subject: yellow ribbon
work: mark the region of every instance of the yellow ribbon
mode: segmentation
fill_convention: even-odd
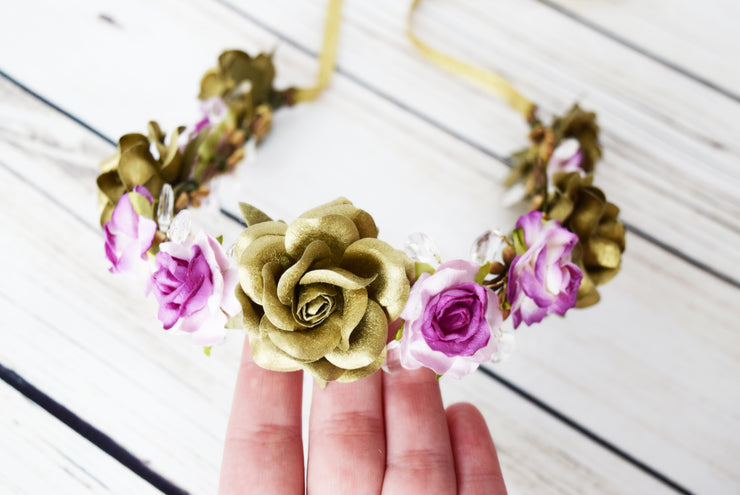
[[[536,109],[536,105],[521,94],[507,81],[500,75],[492,71],[463,62],[428,45],[419,39],[413,31],[412,26],[413,14],[422,0],[414,0],[409,10],[407,22],[407,36],[418,50],[429,60],[439,67],[481,86],[502,98],[514,109],[524,116],[529,123],[533,120]]]
[[[294,97],[294,102],[297,103],[315,100],[329,84],[334,69],[336,57],[339,35],[339,29],[341,21],[341,12],[342,0],[329,0],[326,17],[324,35],[321,51],[319,57],[319,70],[316,85],[308,88],[297,88]]]

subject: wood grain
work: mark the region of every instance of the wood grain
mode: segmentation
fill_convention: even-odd
[[[0,421],[0,463],[0,491],[17,495],[29,495],[43,493],[75,493],[108,494],[123,493],[150,494],[159,493],[153,487],[83,438],[51,416],[6,384],[0,381],[0,401],[3,411]]]
[[[740,16],[740,4],[732,0],[715,0],[700,2],[688,0],[675,0],[668,2],[657,0],[624,0],[619,2],[570,0],[547,0],[547,2],[565,9],[569,13],[591,23],[598,29],[602,29],[625,40],[637,48],[691,73],[737,96],[740,92],[740,74],[729,61],[734,60],[740,50],[740,37],[737,33],[736,21]]]
[[[69,121],[30,100],[6,83],[0,108],[0,162],[5,168],[4,209],[24,214],[3,218],[3,227],[19,244],[5,247],[17,263],[0,267],[18,287],[3,309],[15,323],[13,355],[3,349],[0,362],[13,362],[144,458],[151,458],[157,469],[195,491],[213,491],[238,346],[234,340],[218,350],[224,358],[208,360],[198,352],[155,332],[152,304],[105,273],[94,209],[94,164],[112,149]],[[397,6],[386,10],[349,2],[340,61],[343,72],[318,104],[281,112],[256,164],[239,175],[237,188],[223,187],[227,207],[237,198],[253,201],[277,217],[289,219],[316,203],[343,193],[374,214],[385,239],[399,246],[411,227],[433,235],[445,256],[465,257],[470,241],[486,227],[511,224],[516,213],[499,209],[500,181],[507,169],[487,153],[515,143],[524,133],[519,123],[499,103],[422,63],[403,44]],[[740,451],[737,422],[738,328],[730,309],[737,306],[739,292],[632,235],[623,273],[604,292],[604,302],[595,308],[520,333],[519,353],[499,369],[508,378],[690,488],[710,492],[727,491],[738,485],[733,460]],[[703,223],[699,234],[666,222],[659,238],[680,249],[698,249],[731,276],[736,268],[733,235],[700,215],[689,217],[678,203],[696,200],[707,217],[731,203],[736,169],[729,165],[737,144],[730,140],[732,115],[719,107],[715,97],[658,66],[635,58],[570,22],[521,2],[523,11],[540,15],[538,25],[555,24],[551,36],[573,27],[572,45],[594,48],[586,64],[572,55],[559,66],[543,55],[533,56],[550,38],[525,43],[483,12],[465,35],[487,43],[489,23],[512,37],[497,63],[507,63],[517,82],[539,88],[544,73],[554,85],[538,89],[548,110],[567,103],[587,75],[589,91],[613,119],[612,137],[661,142],[662,176],[677,180],[673,194],[654,188],[654,170],[630,173],[604,166],[599,174],[609,193],[622,192],[647,223],[672,212],[689,227]],[[194,83],[223,46],[271,48],[277,41],[273,35],[211,3],[84,3],[50,8],[54,24],[36,16],[22,36],[40,35],[66,25],[79,26],[50,47],[20,39],[18,52],[3,60],[2,67],[110,136],[142,128],[148,116],[161,117],[166,126],[195,118]],[[501,417],[536,416],[541,424],[506,429],[516,449],[504,463],[515,486],[539,493],[548,489],[570,492],[654,492],[649,480],[575,434],[561,451],[534,442],[547,442],[554,420],[522,403],[492,411],[482,405],[490,392],[473,379],[446,385],[482,407],[494,432]],[[283,82],[309,82],[316,62],[285,44],[276,55]],[[292,3],[289,10],[300,23],[285,32],[319,41],[321,3]],[[453,28],[468,24],[470,11],[457,18],[438,10],[424,33],[445,41]],[[634,64],[645,89],[622,75],[610,83],[615,68],[596,53],[599,47],[614,56],[610,64]],[[3,37],[17,32],[26,12],[21,6],[15,17],[7,16]],[[440,122],[463,139],[455,139],[392,101]],[[214,215],[213,228],[233,233],[236,227]],[[722,148],[713,152],[706,145],[707,134],[719,135]],[[530,467],[523,461],[539,449],[548,453]],[[686,122],[691,111],[707,126]],[[706,195],[699,197],[692,183],[702,184]],[[710,103],[705,109],[690,106],[699,100]],[[646,147],[627,150],[637,158]],[[66,363],[90,363],[78,370]],[[20,267],[35,266],[30,276]],[[682,97],[689,107],[675,106]],[[391,98],[378,97],[378,87]]]
[[[157,328],[152,301],[144,301],[139,290],[106,273],[92,200],[94,193],[94,166],[90,156],[109,147],[88,132],[28,97],[7,82],[2,84],[3,109],[12,108],[12,128],[2,127],[0,175],[4,207],[16,212],[35,204],[23,217],[3,216],[1,228],[17,241],[3,247],[3,260],[13,260],[0,266],[9,284],[3,286],[2,311],[12,324],[6,334],[7,345],[0,351],[0,361],[14,368],[149,463],[155,469],[194,493],[211,493],[215,487],[225,426],[241,340],[236,333],[209,358],[182,338],[172,338]],[[477,374],[464,381],[443,381],[446,402],[465,399],[480,407],[496,437],[511,493],[585,493],[595,490],[605,493],[660,492],[666,488],[482,375]],[[211,218],[212,227],[232,237],[239,227],[216,216]],[[35,269],[29,272],[21,268],[33,265]]]

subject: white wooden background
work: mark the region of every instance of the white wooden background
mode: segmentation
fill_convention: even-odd
[[[737,68],[739,4],[735,1],[639,0],[428,0],[415,16],[419,36],[463,59],[500,71],[549,114],[564,112],[574,100],[598,112],[606,155],[597,172],[597,182],[620,207],[629,231],[622,273],[603,290],[601,304],[518,332],[518,351],[507,363],[490,367],[500,381],[480,372],[460,381],[442,380],[446,403],[467,399],[483,411],[498,447],[509,493],[740,493],[737,459],[740,455],[740,290],[740,72]],[[169,127],[195,119],[198,80],[224,47],[275,51],[281,86],[311,84],[323,27],[324,0],[127,0],[72,0],[64,2],[29,0],[4,6],[0,19],[0,268],[0,363],[103,432],[171,483],[191,493],[214,493],[242,337],[236,332],[208,358],[185,339],[171,338],[158,328],[153,300],[145,301],[137,288],[107,273],[95,203],[96,164],[115,149],[111,142],[124,132],[143,131],[149,118]],[[286,220],[319,203],[343,194],[374,215],[384,239],[398,246],[414,230],[434,237],[447,258],[466,256],[472,240],[486,228],[511,225],[519,212],[500,208],[501,180],[509,169],[499,158],[526,144],[526,128],[520,118],[494,97],[424,62],[403,35],[407,2],[346,0],[336,76],[330,88],[316,103],[281,111],[256,160],[221,190],[225,208],[233,210],[237,199],[249,201]],[[0,382],[0,493],[153,493],[155,488],[7,385]],[[241,227],[213,209],[200,212],[212,231],[233,240]]]

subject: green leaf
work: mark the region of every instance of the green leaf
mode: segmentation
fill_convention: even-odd
[[[129,192],[129,198],[134,209],[137,214],[146,218],[153,219],[153,206],[146,197],[138,193],[134,192]]]
[[[203,350],[205,355],[210,357],[211,353],[212,346],[206,346],[202,348],[204,349]]]
[[[526,241],[525,243],[523,228],[519,228],[513,231],[513,239],[515,251],[517,255],[524,254],[527,250]]]
[[[430,265],[426,263],[415,262],[415,266],[416,280],[424,273],[428,273],[432,276],[435,272],[435,269]]]
[[[480,268],[475,278],[475,283],[481,285],[482,285],[487,275],[488,276],[490,272],[491,263],[489,262],[488,262],[483,265]]]
[[[216,239],[219,243],[219,244],[223,245],[223,235],[219,235]]]
[[[394,338],[396,341],[400,341],[402,339],[405,322],[403,322],[397,331]]]
[[[439,380],[440,380],[443,375],[439,374],[436,374],[436,379]]]

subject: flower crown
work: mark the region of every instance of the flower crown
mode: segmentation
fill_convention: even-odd
[[[274,110],[314,98],[328,82],[325,69],[317,88],[276,90],[273,85],[275,70],[270,55],[251,56],[235,50],[224,52],[201,80],[200,100],[203,118],[189,128],[179,127],[168,138],[155,122],[150,122],[148,136],[130,133],[120,138],[117,152],[101,164],[102,172],[97,181],[106,254],[113,273],[127,273],[142,279],[159,304],[158,317],[164,328],[192,334],[192,341],[206,350],[224,339],[228,328],[246,331],[255,363],[275,371],[308,370],[318,381],[350,382],[384,369],[428,367],[439,374],[458,378],[475,370],[483,362],[503,359],[511,350],[513,335],[501,326],[510,317],[515,328],[540,322],[550,314],[564,315],[570,308],[591,306],[600,300],[596,287],[608,281],[619,271],[625,230],[617,218],[618,210],[593,183],[593,167],[601,156],[595,115],[575,107],[547,127],[537,119],[533,108],[528,108],[531,146],[512,155],[513,170],[507,181],[517,199],[529,199],[531,211],[518,219],[514,228],[499,232],[487,231],[474,241],[469,258],[442,261],[431,239],[420,233],[411,235],[401,251],[378,239],[378,229],[371,215],[342,198],[309,210],[290,223],[275,221],[255,206],[239,204],[246,228],[228,250],[221,245],[221,239],[203,231],[192,232],[187,208],[196,207],[208,196],[210,180],[233,171],[250,145],[259,143],[270,130]],[[321,66],[333,66],[333,50]]]

